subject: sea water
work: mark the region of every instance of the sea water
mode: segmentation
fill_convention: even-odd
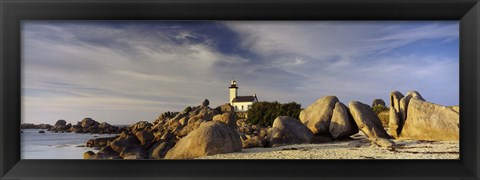
[[[97,150],[84,146],[89,139],[105,137],[113,137],[117,134],[88,134],[66,133],[55,133],[48,131],[45,129],[22,129],[21,138],[21,147],[20,145],[22,159],[83,159],[83,152],[90,151],[97,152]],[[43,130],[46,133],[38,133]]]

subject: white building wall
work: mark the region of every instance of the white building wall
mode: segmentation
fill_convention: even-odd
[[[251,106],[254,103],[250,102],[233,102],[232,105],[235,109],[236,111],[240,112],[244,112],[248,111],[248,110]],[[242,107],[243,105],[243,109],[242,111]]]
[[[230,88],[230,98],[229,102],[232,103],[232,100],[237,97],[237,89],[235,88]]]

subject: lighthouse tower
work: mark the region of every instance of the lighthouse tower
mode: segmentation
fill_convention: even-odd
[[[232,79],[231,84],[229,88],[230,94],[229,98],[230,96],[229,102],[232,103],[232,102],[237,96],[238,95],[237,92],[238,87],[236,82],[237,81],[233,80]]]
[[[246,118],[246,112],[252,107],[253,103],[258,102],[258,100],[256,94],[252,96],[238,96],[238,86],[236,81],[232,80],[229,88],[229,92],[230,96],[229,97],[230,103],[234,108],[234,109],[237,114],[237,116],[245,116]]]

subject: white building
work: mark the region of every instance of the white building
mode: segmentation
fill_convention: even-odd
[[[252,96],[238,96],[238,88],[237,84],[235,80],[232,80],[229,88],[230,92],[230,103],[234,108],[236,113],[244,113],[248,111],[251,107],[254,102],[258,102],[258,100],[256,94],[255,94]]]

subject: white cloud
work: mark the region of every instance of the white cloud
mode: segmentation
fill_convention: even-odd
[[[387,99],[390,91],[396,89],[404,92],[415,89],[426,93],[425,97],[440,102],[456,102],[449,97],[459,89],[451,86],[443,89],[433,88],[448,82],[458,83],[458,60],[451,57],[442,57],[435,54],[425,55],[412,53],[391,55],[397,48],[408,46],[424,39],[434,39],[445,44],[458,38],[458,24],[393,22],[224,22],[228,27],[239,35],[240,42],[233,42],[254,55],[250,57],[240,53],[225,53],[220,51],[211,37],[180,26],[148,28],[141,26],[124,24],[120,27],[99,23],[41,23],[23,24],[23,53],[24,91],[23,104],[26,109],[25,121],[48,122],[62,117],[76,122],[85,116],[108,120],[115,124],[145,120],[152,121],[160,112],[180,110],[186,106],[197,105],[205,98],[209,99],[212,107],[228,102],[228,82],[235,76],[240,86],[240,95],[258,94],[260,100],[288,102],[297,101],[305,106],[322,96],[337,95],[345,103],[351,100],[358,100],[368,103],[375,98]]]
[[[215,71],[214,64],[220,62],[235,64],[249,61],[237,56],[227,56],[218,52],[207,43],[179,43],[170,41],[168,36],[160,33],[151,34],[135,27],[120,29],[92,25],[86,26],[45,24],[24,24],[24,49],[23,54],[24,90],[25,94],[24,107],[30,110],[44,109],[45,105],[58,111],[69,109],[76,109],[85,111],[94,109],[107,111],[114,110],[120,111],[127,110],[149,111],[158,114],[165,110],[177,110],[182,107],[199,104],[203,98],[209,98],[213,106],[222,104],[226,102],[221,96],[210,96],[214,94],[221,94],[225,92],[228,80],[220,81],[222,74]],[[193,37],[194,35],[185,30],[181,33],[182,37]],[[51,82],[74,83],[60,86],[51,86]],[[35,96],[28,92],[43,92],[42,96]],[[89,87],[102,88],[101,92],[87,88]],[[155,97],[169,99],[165,103]],[[33,120],[31,116],[26,119]],[[151,116],[152,121],[156,116]]]
[[[300,93],[310,96],[311,102],[319,96],[327,94],[335,94],[352,99],[358,98],[367,103],[378,95],[387,100],[389,92],[396,89],[405,91],[415,89],[428,93],[436,91],[452,92],[451,88],[459,90],[454,86],[444,90],[433,90],[423,85],[428,84],[434,86],[441,85],[441,82],[458,83],[458,57],[442,57],[434,52],[429,55],[423,55],[412,53],[392,55],[388,53],[422,40],[434,40],[445,43],[458,37],[458,23],[452,22],[361,22],[265,22],[226,22],[228,27],[237,32],[241,35],[242,45],[263,56],[266,60],[264,66],[271,66],[289,72],[300,74],[302,75],[296,80],[301,82],[297,89],[301,89]],[[452,96],[444,93],[431,100],[446,103],[439,97]],[[455,55],[455,49],[452,49],[450,54]]]

